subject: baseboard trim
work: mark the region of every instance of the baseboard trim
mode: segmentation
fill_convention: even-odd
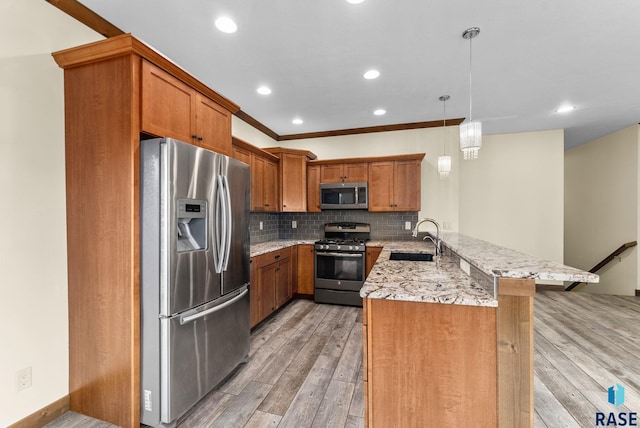
[[[9,426],[8,428],[40,428],[62,415],[70,410],[70,399],[68,394],[60,399],[50,404],[28,416],[17,422]]]

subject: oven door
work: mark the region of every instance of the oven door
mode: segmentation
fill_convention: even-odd
[[[315,287],[324,289],[341,290],[359,291],[364,282],[365,268],[365,261],[364,252],[352,253],[346,252],[316,251],[315,276]]]

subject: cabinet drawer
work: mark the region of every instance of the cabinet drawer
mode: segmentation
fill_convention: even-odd
[[[288,248],[281,249],[264,254],[257,256],[253,258],[253,262],[256,264],[256,268],[260,268],[262,267],[281,260],[289,258],[291,255],[291,247],[286,247]]]

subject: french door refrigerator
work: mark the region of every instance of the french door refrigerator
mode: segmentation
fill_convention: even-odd
[[[152,426],[171,426],[197,402],[246,359],[249,349],[249,230],[250,174],[248,165],[231,158],[169,138],[141,141],[141,204],[141,423]]]

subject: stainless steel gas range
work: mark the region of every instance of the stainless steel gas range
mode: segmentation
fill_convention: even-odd
[[[315,284],[314,301],[320,303],[327,303],[354,306],[362,306],[362,301],[359,292],[365,280],[365,264],[366,242],[370,237],[370,225],[365,223],[329,223],[324,225],[325,238],[315,242]]]

